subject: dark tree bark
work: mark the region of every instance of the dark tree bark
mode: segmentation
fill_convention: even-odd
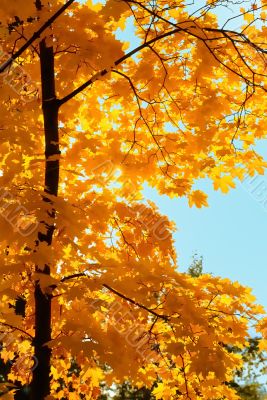
[[[46,164],[45,169],[45,192],[51,195],[57,196],[58,192],[59,176],[59,155],[58,116],[58,102],[56,96],[55,83],[54,56],[53,47],[47,47],[45,39],[40,42],[41,83],[42,81],[42,104],[44,121],[45,149]],[[51,350],[44,344],[51,340],[51,295],[43,292],[38,281],[35,281],[35,322],[34,355],[38,363],[37,367],[33,370],[33,379],[30,386],[31,400],[44,400],[46,396],[50,394],[50,374]],[[49,247],[52,243],[54,225],[55,211],[51,200],[44,196],[43,201],[48,205],[48,215],[50,222],[45,224],[47,230],[45,234],[39,232],[38,239],[39,243],[44,241]],[[45,265],[45,267],[36,266],[36,271],[41,274],[50,275],[50,265]]]

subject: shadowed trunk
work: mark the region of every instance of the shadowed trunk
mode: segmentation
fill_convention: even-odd
[[[41,79],[42,85],[42,103],[44,122],[45,144],[45,155],[46,159],[45,172],[45,192],[51,195],[57,196],[59,179],[59,160],[58,115],[58,102],[56,98],[55,83],[54,58],[53,47],[47,47],[44,39],[40,44]],[[32,400],[43,400],[50,392],[50,368],[51,350],[44,344],[51,340],[51,295],[42,292],[38,280],[35,283],[35,326],[34,349],[34,355],[38,361],[38,365],[33,372],[33,378],[30,389]],[[47,230],[45,234],[39,233],[38,237],[39,243],[43,242],[50,246],[52,242],[54,227],[55,210],[50,200],[44,196],[43,201],[47,203],[49,210],[48,212],[50,223],[46,226]],[[36,272],[50,276],[50,265],[45,265],[45,267],[36,266]]]

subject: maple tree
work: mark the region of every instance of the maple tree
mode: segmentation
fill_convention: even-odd
[[[266,112],[266,2],[249,4],[224,24],[219,24],[216,10],[230,5],[227,0],[211,1],[195,6],[179,0],[132,1],[124,0],[90,1],[2,0],[0,5],[1,61],[1,175],[1,267],[1,359],[14,361],[6,383],[1,386],[2,398],[57,399],[98,398],[101,383],[123,382],[128,379],[136,386],[150,388],[157,379],[153,394],[156,399],[238,398],[234,389],[226,385],[242,361],[238,354],[227,351],[227,346],[246,346],[249,322],[262,312],[248,289],[239,284],[205,274],[196,279],[177,272],[177,261],[172,234],[175,228],[172,222],[161,215],[155,204],[144,199],[143,188],[145,183],[170,196],[187,196],[190,206],[207,206],[207,195],[194,187],[197,180],[207,177],[214,182],[214,187],[225,193],[248,174],[263,173],[266,163],[253,147],[257,139],[265,138],[264,119]],[[131,25],[137,42],[135,47],[118,36]],[[242,21],[238,32],[228,27],[235,17]],[[74,361],[78,367],[75,373],[71,367]]]

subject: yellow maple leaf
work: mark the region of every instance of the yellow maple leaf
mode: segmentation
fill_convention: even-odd
[[[204,206],[208,206],[207,197],[207,195],[203,192],[199,190],[194,190],[189,196],[189,206],[191,207],[195,205],[198,208],[200,208]]]
[[[236,185],[235,184],[232,177],[229,175],[223,175],[225,176],[215,177],[214,182],[214,189],[216,190],[220,189],[222,192],[223,193],[229,193],[227,192],[231,189],[229,188],[235,188]]]

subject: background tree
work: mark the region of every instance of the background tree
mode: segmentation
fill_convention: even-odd
[[[235,15],[243,26],[235,32],[227,24],[218,24],[216,7],[228,7],[229,1],[209,1],[193,8],[181,1],[139,1],[109,0],[101,3],[45,0],[9,2],[4,0],[0,4],[2,59],[0,170],[1,204],[1,301],[0,310],[3,347],[1,353],[2,359],[14,361],[7,379],[17,387],[6,386],[6,397],[23,396],[36,400],[56,398],[98,398],[100,383],[124,382],[130,378],[133,386],[150,388],[157,379],[153,394],[157,399],[182,398],[188,399],[237,398],[234,391],[224,383],[230,381],[239,358],[221,345],[245,347],[249,322],[261,312],[247,288],[227,280],[204,275],[196,280],[178,272],[172,236],[174,225],[161,215],[153,203],[143,198],[143,187],[146,182],[168,196],[186,196],[191,206],[207,205],[206,194],[193,188],[196,180],[208,177],[213,180],[215,188],[227,192],[234,184],[234,179],[263,172],[266,164],[253,147],[254,140],[265,137],[264,122],[266,110],[266,27],[265,2],[249,5]],[[129,42],[118,39],[118,32],[131,23],[137,42],[129,49]],[[25,301],[25,312],[17,314],[15,308],[20,295]],[[70,375],[73,360],[79,365],[80,373]]]

